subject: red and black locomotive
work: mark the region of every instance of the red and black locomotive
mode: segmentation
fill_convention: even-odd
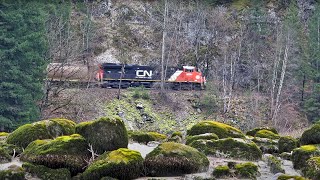
[[[100,83],[101,87],[108,88],[118,88],[120,85],[122,89],[123,88],[143,86],[148,88],[152,87],[155,83],[160,82],[161,77],[160,72],[155,67],[138,65],[128,64],[106,63],[102,63],[99,67],[98,73],[96,74],[96,78]],[[197,71],[194,66],[183,66],[179,71],[174,68],[168,68],[167,74],[165,80],[166,87],[173,89],[180,90],[200,90],[205,88],[206,79],[201,72]]]

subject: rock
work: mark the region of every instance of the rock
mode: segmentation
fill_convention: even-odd
[[[27,147],[28,144],[35,140],[40,139],[52,139],[59,136],[63,135],[67,135],[74,134],[75,132],[75,124],[73,121],[65,119],[50,119],[48,120],[44,120],[30,124],[26,124],[22,126],[21,126],[10,134],[7,138],[6,142],[10,144],[13,144],[23,148]]]
[[[319,156],[320,154],[320,152],[316,146],[310,145],[306,145],[302,146],[293,150],[292,157],[293,164],[295,169],[300,169],[306,166],[306,161],[310,158],[314,156]]]
[[[257,160],[261,159],[262,155],[262,153],[258,146],[255,143],[238,138],[225,138],[227,139],[211,140],[196,140],[189,145],[208,155],[213,155],[218,157],[222,156],[223,157],[228,157],[241,159],[246,160]]]
[[[278,176],[277,180],[309,180],[305,178],[300,176],[295,176],[284,174],[279,176]]]
[[[274,134],[278,134],[277,130],[275,128],[269,127],[261,127],[257,128],[254,128],[254,129],[247,132],[246,135],[251,136],[255,136],[258,131],[263,130],[268,130],[274,133]]]
[[[317,123],[305,131],[303,133],[300,139],[300,143],[303,145],[312,144],[320,144],[320,123]]]
[[[2,148],[0,148],[0,163],[6,163],[10,161],[11,160],[11,156],[9,155],[7,151]]]
[[[256,132],[255,137],[265,138],[272,139],[279,139],[280,137],[279,135],[274,133],[271,131],[263,129],[264,130],[260,130]]]
[[[139,143],[149,144],[148,143],[148,142],[155,141],[162,141],[166,139],[167,137],[166,135],[155,132],[148,132],[136,131],[132,131],[128,133],[130,139]]]
[[[270,166],[270,170],[273,174],[280,173],[285,173],[284,169],[281,166],[281,161],[276,157],[272,155],[271,155],[267,157],[267,161],[269,166]]]
[[[165,176],[178,175],[206,171],[209,166],[209,161],[207,157],[196,149],[186,145],[178,143],[170,142],[166,142],[161,144],[146,156],[145,161],[145,166],[147,170],[147,174],[153,176]]]
[[[187,135],[191,136],[208,133],[214,133],[220,138],[234,137],[235,138],[243,138],[244,136],[240,130],[226,124],[214,121],[203,121],[196,124],[187,131]]]
[[[213,173],[211,174],[217,178],[222,178],[228,176],[232,175],[231,174],[230,170],[228,166],[226,166],[220,165],[216,167],[213,172]]]
[[[13,168],[13,166],[11,167],[7,170],[0,171],[0,179],[3,180],[25,180],[25,173],[23,169],[23,168],[15,166]]]
[[[298,144],[298,142],[295,138],[288,136],[283,136],[282,138],[281,136],[278,142],[279,153],[287,152],[291,152],[293,149],[297,148]]]
[[[86,140],[82,136],[78,134],[74,134],[69,136],[60,136],[53,140],[36,140],[29,144],[25,150],[21,155],[21,160],[25,161],[39,165],[44,165],[50,168],[56,169],[59,168],[65,168],[69,169],[73,176],[79,172],[82,172],[84,167],[87,165],[87,162],[91,154],[88,150],[88,144]]]
[[[235,167],[235,171],[236,169],[235,174],[238,176],[236,177],[242,178],[246,178],[255,179],[258,174],[258,166],[250,162],[245,162],[247,163],[243,163],[237,164]]]
[[[279,158],[280,157],[283,159],[287,160],[291,160],[292,153],[286,152],[282,152],[284,153],[279,154]]]
[[[217,135],[213,133],[204,133],[206,134],[202,134],[191,136],[187,136],[186,140],[186,144],[188,145],[192,143],[194,141],[199,139],[210,140],[215,140],[219,139]]]
[[[106,176],[123,180],[124,179],[134,179],[140,176],[142,172],[143,168],[143,159],[140,153],[136,151],[123,148],[118,148],[120,149],[109,152],[106,152],[102,155],[89,166],[81,176],[81,179],[85,180],[90,179],[99,179]]]
[[[21,166],[25,169],[25,171],[30,173],[32,176],[36,176],[38,178],[46,180],[71,180],[71,174],[69,170],[65,168],[53,169],[51,169],[45,166],[41,165],[37,165],[30,163],[25,163]]]
[[[4,142],[0,142],[0,148],[4,149],[7,153],[11,156],[15,155],[16,156],[22,153],[23,149],[22,151],[22,148],[15,145],[6,143]]]
[[[307,166],[303,168],[303,172],[305,176],[311,179],[315,180],[319,180],[320,178],[320,156],[316,157],[313,157],[307,160],[306,165]]]
[[[278,142],[277,140],[273,140],[268,138],[265,138],[255,137],[252,139],[253,143],[254,141],[263,153],[270,153],[268,154],[278,153]]]
[[[76,133],[77,133],[83,136],[93,147],[93,149],[96,153],[101,154],[106,151],[110,151],[115,150],[119,148],[127,148],[128,144],[128,138],[127,131],[123,122],[119,117],[102,117],[101,119],[81,123],[76,126]]]

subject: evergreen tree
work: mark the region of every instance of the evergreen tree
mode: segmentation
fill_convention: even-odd
[[[0,8],[0,73],[0,131],[7,131],[11,130],[19,125],[34,121],[39,118],[39,110],[37,103],[42,95],[42,86],[43,74],[46,66],[45,55],[46,50],[45,31],[45,19],[46,15],[44,9],[44,3],[37,1],[0,1]]]

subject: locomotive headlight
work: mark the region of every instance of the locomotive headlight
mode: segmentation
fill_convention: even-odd
[[[195,78],[197,79],[200,79],[200,76],[198,75],[197,74]]]

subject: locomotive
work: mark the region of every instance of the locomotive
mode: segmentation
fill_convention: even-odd
[[[104,63],[99,65],[99,69],[96,75],[96,80],[99,81],[101,87],[106,88],[118,88],[119,86],[122,88],[134,87],[143,86],[149,88],[153,86],[157,83],[161,83],[161,76],[159,72],[156,67],[147,66],[141,65],[130,64],[108,63]],[[200,90],[205,88],[206,80],[202,73],[196,70],[196,67],[192,66],[183,66],[182,69],[168,68],[165,79],[165,84],[167,88],[178,90]]]

